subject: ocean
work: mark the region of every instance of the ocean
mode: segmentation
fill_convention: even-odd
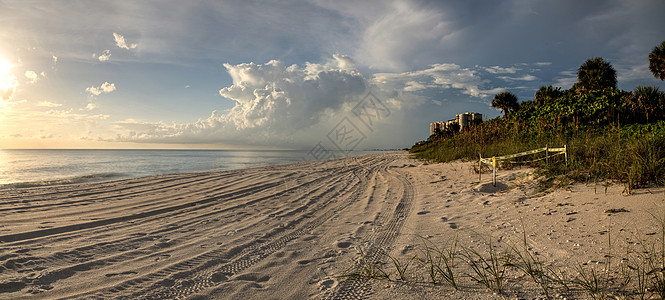
[[[282,150],[278,151],[259,150],[255,151],[225,150],[59,150],[31,149],[29,150],[0,150],[0,187],[25,187],[80,183],[166,174],[209,171],[221,171],[291,163],[312,160],[307,151]],[[378,151],[352,151],[346,156],[354,156],[373,153]]]

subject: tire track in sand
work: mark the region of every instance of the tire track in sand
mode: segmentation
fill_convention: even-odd
[[[254,265],[285,246],[290,242],[311,231],[353,202],[352,197],[365,188],[365,184],[362,180],[363,176],[356,175],[360,168],[356,167],[348,170],[345,176],[340,176],[331,171],[328,178],[320,178],[319,183],[315,190],[323,190],[318,197],[323,198],[295,216],[286,226],[274,230],[269,233],[254,239],[244,245],[237,246],[227,251],[220,249],[183,261],[153,273],[138,278],[132,279],[92,295],[93,298],[125,298],[129,299],[152,298],[177,299],[184,298],[204,289],[220,283],[221,279],[232,276]],[[357,184],[350,188],[345,186],[350,180],[349,176],[361,179]],[[340,193],[347,196],[341,197],[348,200],[338,204],[332,201]],[[334,182],[324,182],[330,177]]]
[[[368,240],[372,242],[369,248],[365,250],[366,258],[370,264],[379,262],[382,253],[389,252],[386,249],[390,247],[397,237],[404,223],[410,212],[415,196],[415,189],[412,183],[402,174],[388,169],[387,173],[392,174],[403,186],[403,192],[399,202],[389,218],[387,218],[387,224],[380,230],[375,233],[370,234]],[[364,299],[371,295],[372,291],[370,283],[367,279],[354,277],[350,277],[345,280],[340,282],[336,287],[323,295],[323,299]],[[388,194],[385,198],[389,198]]]

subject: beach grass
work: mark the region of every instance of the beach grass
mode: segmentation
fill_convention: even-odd
[[[653,216],[661,227],[659,237],[651,243],[641,243],[641,252],[628,248],[620,255],[614,256],[611,231],[608,235],[608,243],[607,252],[603,255],[604,263],[597,265],[582,263],[575,264],[572,274],[563,267],[544,260],[529,245],[526,231],[523,231],[521,243],[517,245],[506,242],[493,242],[490,237],[482,243],[482,250],[462,245],[457,235],[446,245],[436,246],[431,240],[420,236],[421,242],[415,249],[418,254],[401,261],[395,256],[384,253],[381,257],[392,262],[378,261],[372,262],[362,249],[358,248],[358,257],[351,268],[343,273],[340,277],[357,277],[382,280],[393,280],[391,268],[395,270],[395,279],[408,283],[421,279],[435,286],[445,283],[456,290],[467,288],[469,286],[460,286],[459,279],[465,277],[477,284],[499,295],[508,295],[510,290],[505,287],[508,280],[521,280],[518,274],[523,274],[539,288],[545,298],[551,298],[555,294],[560,295],[581,293],[592,299],[604,299],[615,298],[620,294],[631,299],[665,299],[665,230],[665,216]],[[620,262],[613,264],[613,259]],[[458,255],[464,259],[457,259]]]

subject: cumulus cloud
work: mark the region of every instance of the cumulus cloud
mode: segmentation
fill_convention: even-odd
[[[169,143],[222,143],[227,144],[287,146],[311,146],[313,139],[324,139],[327,133],[345,116],[353,116],[352,108],[371,90],[391,112],[389,120],[378,121],[375,125],[393,134],[413,135],[401,126],[408,116],[431,99],[422,95],[452,95],[452,99],[465,99],[459,103],[475,101],[475,107],[486,107],[488,97],[506,89],[491,87],[487,79],[481,76],[488,74],[475,68],[465,68],[455,64],[436,64],[422,70],[408,72],[378,73],[369,78],[364,77],[358,70],[350,57],[336,54],[326,62],[287,66],[280,61],[273,60],[263,64],[251,63],[223,64],[232,80],[232,84],[219,90],[220,95],[235,103],[235,107],[223,112],[213,111],[209,116],[190,123],[152,122],[130,119],[114,123],[116,131],[120,133],[115,140],[126,142]],[[456,104],[450,109],[455,109],[460,105]]]
[[[39,78],[37,73],[31,70],[29,70],[25,72],[24,76],[29,79],[31,83],[33,83],[37,81],[38,79]]]
[[[54,55],[52,55],[52,60],[55,65],[58,61],[58,57]]]
[[[110,59],[111,55],[111,54],[110,50],[105,50],[96,58],[101,62],[108,61]],[[93,56],[97,56],[95,55],[93,54]]]
[[[124,36],[121,35],[114,32],[113,35],[117,46],[120,48],[128,50],[133,49],[137,47],[137,45],[136,43],[132,43],[128,44]]]
[[[219,94],[236,102],[236,106],[230,111],[228,120],[237,128],[250,128],[264,125],[269,121],[287,124],[293,129],[307,127],[316,123],[327,109],[336,110],[343,104],[354,100],[366,90],[365,81],[362,75],[354,69],[348,57],[340,56],[335,56],[333,60],[325,64],[307,64],[304,68],[294,65],[287,67],[283,63],[273,60],[261,66],[253,63],[234,65],[226,64],[224,65],[233,80],[233,85],[220,90]]]
[[[90,93],[91,97],[92,95],[97,96],[103,93],[110,93],[116,90],[114,83],[105,82],[98,87],[93,86],[86,88],[86,92]]]
[[[343,110],[360,99],[367,89],[367,82],[348,56],[335,55],[329,61],[320,64],[308,63],[304,66],[295,65],[287,66],[275,59],[264,64],[248,63],[224,65],[233,82],[230,86],[220,89],[218,94],[236,103],[234,107],[223,114],[215,111],[207,118],[186,124],[141,122],[136,120],[128,120],[116,123],[117,128],[126,132],[118,139],[124,141],[160,141],[197,142],[242,141],[241,143],[264,142],[268,139],[283,143],[284,136],[308,129]]]

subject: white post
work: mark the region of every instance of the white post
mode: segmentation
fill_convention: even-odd
[[[568,146],[564,145],[564,153],[566,166],[568,165],[567,162],[568,158],[567,160],[568,155],[567,154],[567,147]]]
[[[482,173],[482,156],[479,152],[479,167],[478,171],[479,175],[479,183],[483,180],[481,179]]]
[[[492,157],[493,171],[493,186],[496,187],[496,161],[495,156]]]

